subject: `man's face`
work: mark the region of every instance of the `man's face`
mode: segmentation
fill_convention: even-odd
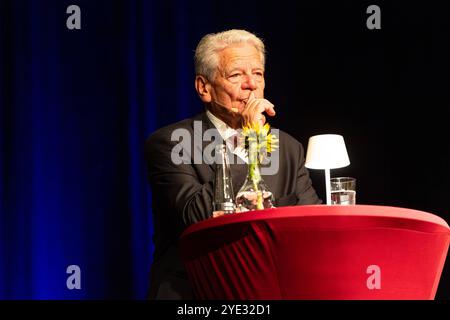
[[[216,103],[230,110],[234,109],[240,113],[243,111],[250,93],[253,91],[256,98],[263,98],[265,85],[264,76],[264,68],[260,54],[256,48],[250,44],[245,43],[231,46],[230,46],[219,52],[219,63],[214,80],[211,84],[211,93],[212,103]]]

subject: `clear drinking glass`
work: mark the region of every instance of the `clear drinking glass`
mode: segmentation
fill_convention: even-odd
[[[337,177],[330,179],[331,193],[331,205],[356,205],[356,179],[351,177]]]

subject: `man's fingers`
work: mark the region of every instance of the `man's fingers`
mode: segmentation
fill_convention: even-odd
[[[265,126],[264,125],[266,121],[266,117],[262,114],[261,113],[258,117],[258,120],[261,126]]]
[[[257,106],[256,112],[261,114],[264,112],[265,112],[270,116],[275,116],[276,112],[275,113],[274,105],[267,100],[265,99],[261,99],[261,103]]]
[[[222,216],[224,215],[224,211],[214,211],[213,214],[213,218],[220,217],[218,216]]]
[[[255,99],[254,92],[252,91],[251,90],[247,103],[250,102],[250,101]]]
[[[264,125],[266,121],[266,117],[262,113],[266,112],[268,116],[275,116],[276,112],[275,113],[274,105],[269,101],[263,98],[259,99],[254,97],[254,92],[252,91],[249,96],[248,100],[242,115],[244,119],[244,123],[249,124],[253,122],[258,122],[262,125]]]
[[[257,103],[259,99],[256,99],[254,95],[254,92],[251,92],[249,96],[244,110],[249,110]]]
[[[265,108],[265,112],[270,116],[275,116],[276,112],[275,113],[274,105],[269,102],[269,105]]]

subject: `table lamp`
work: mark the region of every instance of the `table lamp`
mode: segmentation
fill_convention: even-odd
[[[341,135],[331,134],[325,134],[309,137],[305,166],[311,169],[325,169],[325,176],[327,205],[331,205],[330,176],[330,169],[345,167],[349,165],[350,163],[345,144],[344,139]]]

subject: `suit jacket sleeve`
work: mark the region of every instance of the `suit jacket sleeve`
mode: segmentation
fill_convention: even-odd
[[[296,192],[298,201],[297,202],[298,205],[321,204],[322,202],[318,197],[315,190],[312,185],[308,170],[305,166],[305,158],[304,149],[301,143],[298,143],[299,149],[299,156],[298,160],[297,173]]]
[[[175,226],[180,231],[190,224],[209,218],[212,213],[213,180],[205,183],[200,183],[194,168],[192,164],[175,164],[171,159],[172,148],[178,143],[170,140],[170,134],[158,133],[152,136],[147,140],[146,147],[146,157],[148,169],[149,180],[153,195],[153,206],[154,210],[164,214],[164,219],[170,219],[170,223]]]

